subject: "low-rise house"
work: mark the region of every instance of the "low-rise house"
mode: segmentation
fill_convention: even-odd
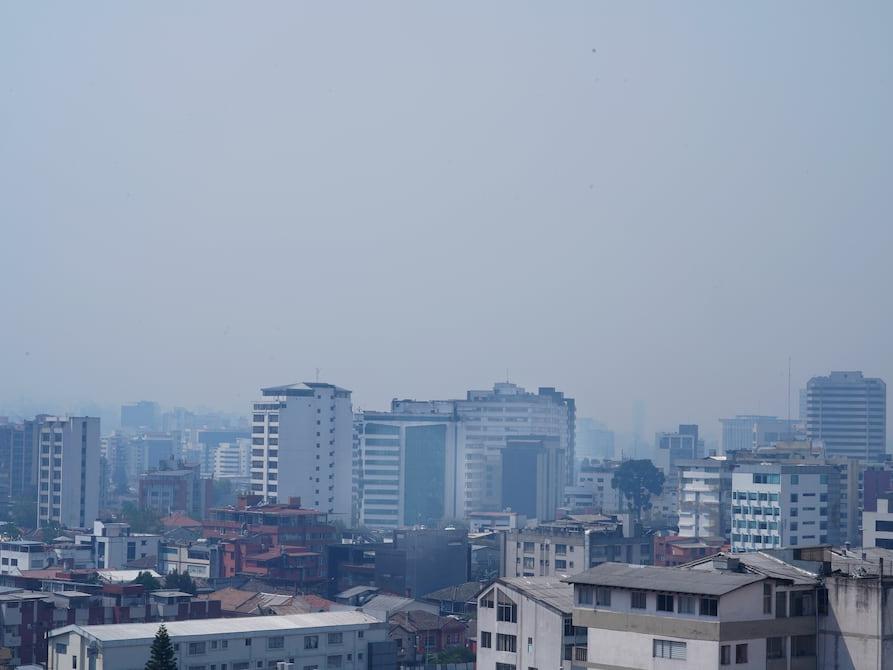
[[[43,569],[49,565],[52,554],[43,542],[24,540],[0,542],[0,574],[19,574],[23,571],[28,570]]]
[[[436,654],[449,649],[466,647],[468,624],[455,617],[440,615],[421,610],[409,610],[395,613],[388,618],[389,627],[388,638],[396,642],[398,663],[414,663],[425,660],[429,654]]]
[[[476,596],[481,591],[481,583],[475,581],[446,587],[425,595],[421,600],[438,605],[440,615],[457,615],[470,618],[475,618],[477,600]]]
[[[229,618],[165,623],[181,667],[207,668],[212,665],[229,670],[247,670],[275,668],[279,662],[292,663],[299,668],[341,668],[345,670],[393,670],[396,666],[395,644],[387,639],[387,625],[361,612],[326,612],[283,616]],[[49,667],[53,670],[132,670],[143,668],[149,657],[150,648],[158,629],[156,623],[108,626],[68,626],[52,631],[49,638]]]

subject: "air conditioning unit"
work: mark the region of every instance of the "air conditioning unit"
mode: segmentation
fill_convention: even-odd
[[[295,670],[295,664],[291,662],[281,661],[276,664],[276,670]]]

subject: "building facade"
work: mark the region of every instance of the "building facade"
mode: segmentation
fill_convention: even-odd
[[[264,399],[253,404],[252,431],[251,491],[270,503],[298,497],[307,505],[350,523],[352,503],[351,489],[353,469],[353,417],[350,391],[330,384],[307,382],[261,389]]]
[[[767,446],[775,442],[793,440],[796,434],[796,422],[778,418],[774,416],[754,415],[737,415],[732,418],[719,419],[722,426],[722,437],[721,446],[723,455],[730,455],[735,452],[742,451],[751,451],[762,446]]]
[[[823,441],[826,455],[858,458],[866,464],[883,462],[886,451],[886,385],[881,379],[867,378],[859,371],[841,372],[833,372],[828,376],[814,377],[807,383],[807,418],[806,425],[807,439]]]
[[[723,457],[711,457],[703,459],[679,461],[679,522],[679,536],[687,538],[728,538],[731,525],[732,493],[732,474],[734,463]]]

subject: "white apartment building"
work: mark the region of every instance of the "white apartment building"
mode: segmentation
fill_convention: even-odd
[[[330,384],[307,382],[261,389],[264,399],[253,403],[252,430],[251,490],[269,502],[286,501],[292,497],[300,497],[302,505],[350,521],[352,503],[351,486],[352,482],[353,420],[350,391]]]
[[[359,611],[341,611],[279,616],[265,616],[165,622],[166,627],[174,647],[180,670],[248,670],[276,668],[279,662],[294,663],[292,667],[305,669],[390,670],[396,667],[396,646],[387,640],[387,624]],[[69,625],[49,633],[49,670],[143,670],[148,659],[151,645],[159,627],[157,623],[102,625]]]
[[[816,670],[816,580],[810,575],[791,575],[799,571],[778,561],[770,567],[770,575],[742,570],[737,560],[723,557],[718,568],[710,558],[696,569],[653,567],[605,563],[568,579],[575,587],[573,625],[587,628],[586,668],[633,670],[663,668],[717,669],[732,666],[737,670]]]
[[[838,544],[840,536],[840,473],[834,466],[802,464],[767,464],[743,465],[732,473],[731,547],[733,552],[741,552],[823,544]]]
[[[120,569],[132,561],[158,556],[161,536],[152,534],[132,533],[130,525],[122,522],[111,523],[95,520],[92,534],[79,534],[75,536],[75,542],[79,545],[87,545],[92,546],[96,569]]]
[[[471,511],[501,511],[499,476],[500,453],[506,446],[507,438],[531,436],[559,437],[558,448],[564,452],[565,471],[561,476],[562,484],[573,485],[573,473],[576,417],[574,400],[550,387],[540,387],[536,394],[508,382],[495,384],[492,390],[469,390],[464,400],[440,400],[430,401],[398,400],[392,401],[391,412],[398,414],[418,414],[454,417],[461,423],[456,432],[456,518],[465,518]]]
[[[564,494],[564,505],[572,512],[616,513],[623,510],[620,490],[612,487],[613,475],[616,468],[615,463],[602,465],[581,467],[576,474],[574,486],[565,487]]]
[[[728,456],[737,451],[750,451],[780,441],[787,441],[793,439],[797,433],[796,421],[792,420],[781,419],[775,416],[755,415],[737,415],[732,418],[719,419],[722,426],[722,438],[721,445],[723,454]]]
[[[18,541],[8,541],[0,543],[0,574],[7,575],[17,575],[26,570],[42,569],[47,566],[53,555],[43,542],[20,540]]]
[[[876,511],[863,511],[862,546],[889,549],[893,549],[893,493],[877,498]]]
[[[67,528],[84,528],[91,524],[98,514],[100,464],[99,419],[94,417],[76,417],[62,418],[42,415],[33,420],[37,442],[38,528],[53,521]]]
[[[501,578],[480,593],[477,599],[477,641],[476,669],[481,670],[504,670],[508,667],[521,668],[542,668],[571,670],[575,647],[579,660],[585,660],[586,630],[573,626],[573,587],[557,578]]]
[[[252,447],[250,439],[241,438],[233,442],[220,443],[214,453],[214,461],[213,476],[217,479],[226,479],[250,477],[251,473],[251,453]]]
[[[727,538],[731,524],[731,513],[732,471],[735,465],[724,457],[710,457],[706,458],[679,462],[679,479],[678,520],[679,536],[695,538]]]

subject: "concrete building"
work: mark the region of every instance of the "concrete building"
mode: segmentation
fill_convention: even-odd
[[[185,573],[194,578],[213,580],[221,577],[221,569],[220,548],[217,543],[211,543],[206,540],[200,540],[193,542],[178,542],[166,541],[159,546],[158,553],[158,571],[162,574],[168,574],[172,572]]]
[[[573,625],[587,628],[585,667],[598,668],[648,669],[665,667],[718,668],[728,665],[745,670],[816,670],[816,579],[778,563],[769,574],[742,569],[737,559],[720,557],[693,568],[650,567],[605,563],[567,580],[575,586]]]
[[[241,438],[232,443],[226,442],[220,444],[214,453],[214,462],[213,475],[215,479],[231,479],[250,478],[251,472],[251,440],[247,438]]]
[[[468,518],[469,533],[480,533],[490,531],[513,530],[524,527],[528,521],[525,516],[514,511],[506,512],[475,512],[470,514]]]
[[[796,421],[790,421],[773,416],[755,415],[737,415],[732,418],[719,419],[722,426],[722,439],[721,443],[722,453],[728,456],[735,452],[744,451],[751,451],[762,446],[767,446],[775,442],[794,440],[797,434]]]
[[[359,507],[360,525],[371,528],[390,529],[419,524],[436,525],[443,521],[462,517],[457,504],[462,499],[457,487],[461,477],[457,452],[461,428],[457,415],[386,412],[363,412],[357,427],[359,455]]]
[[[141,507],[153,510],[162,515],[170,515],[178,511],[196,519],[203,519],[211,502],[213,494],[213,479],[202,477],[199,464],[178,463],[173,469],[161,469],[142,474],[139,478],[139,499]]]
[[[0,574],[6,575],[11,574],[18,575],[24,571],[44,569],[49,563],[53,554],[43,542],[21,540],[17,541],[8,541],[0,543]]]
[[[830,456],[841,456],[861,459],[866,464],[883,462],[886,451],[886,385],[882,380],[875,378],[865,378],[860,371],[833,372],[828,376],[811,378],[807,385],[807,414],[806,431],[808,440],[821,440],[824,444],[826,454]]]
[[[149,431],[156,431],[160,429],[161,415],[160,409],[158,403],[150,401],[141,401],[137,402],[125,404],[121,406],[121,429],[128,432]]]
[[[565,455],[557,436],[507,437],[505,447],[499,455],[499,495],[502,509],[518,512],[529,518],[544,521],[554,520],[558,509],[563,501],[565,462]]]
[[[75,543],[82,545],[90,545],[93,551],[96,569],[120,569],[132,562],[141,559],[158,558],[161,536],[152,534],[132,533],[130,525],[126,523],[113,523],[95,520],[92,534],[79,534],[75,536]]]
[[[834,466],[803,464],[761,464],[757,465],[742,465],[732,473],[732,513],[731,544],[733,553],[788,547],[838,543],[840,539],[840,473]]]
[[[674,471],[679,461],[697,459],[703,457],[704,443],[699,438],[698,426],[694,424],[680,424],[677,432],[658,432],[655,436],[655,453],[654,464],[667,475]]]
[[[559,438],[559,449],[564,451],[565,470],[561,480],[567,484],[573,484],[573,468],[575,448],[575,429],[576,413],[574,400],[550,387],[540,387],[535,394],[508,382],[495,384],[492,390],[469,390],[464,400],[437,400],[433,401],[393,400],[391,407],[392,413],[405,414],[438,415],[445,418],[454,417],[459,421],[456,436],[457,500],[454,512],[455,518],[465,518],[471,511],[501,511],[500,451],[506,447],[508,437],[542,436]]]
[[[417,598],[444,587],[468,582],[470,573],[470,550],[467,536],[464,530],[419,529],[415,530],[404,529],[393,532],[393,541],[375,545],[374,566],[374,585],[385,592],[413,598]]]
[[[499,578],[495,583],[481,591],[477,600],[478,620],[476,667],[480,670],[494,670],[509,667],[572,670],[575,648],[579,660],[585,660],[587,630],[573,626],[573,586],[556,578],[514,578]]]
[[[889,493],[877,499],[876,504],[876,509],[872,511],[863,511],[862,547],[875,547],[887,549],[893,549],[893,493]]]
[[[727,538],[731,527],[732,489],[732,472],[736,464],[724,457],[710,457],[696,460],[683,460],[678,462],[679,473],[678,524],[680,537],[688,538]]]
[[[323,612],[282,616],[243,617],[165,623],[182,668],[208,668],[210,664],[230,670],[240,670],[276,668],[279,662],[292,663],[291,667],[390,670],[396,667],[395,644],[387,640],[387,624],[361,612]],[[119,624],[102,626],[69,625],[52,631],[49,637],[49,668],[53,670],[134,670],[145,666],[153,639],[158,629],[158,624]]]
[[[68,528],[85,528],[96,518],[98,513],[100,466],[99,419],[92,417],[77,417],[61,418],[42,415],[37,417],[31,425],[37,441],[36,451],[38,492],[37,523],[38,527],[54,522]]]
[[[552,577],[576,574],[605,561],[621,561],[646,565],[652,563],[652,537],[634,532],[634,525],[627,516],[624,523],[616,517],[593,517],[582,520],[570,519],[499,533],[501,562],[500,575],[507,577]]]
[[[251,490],[268,502],[282,501],[298,496],[305,504],[349,523],[352,509],[353,441],[353,417],[350,391],[330,384],[306,382],[261,389],[264,399],[253,404]]]
[[[34,462],[36,447],[34,441],[33,422],[19,423],[0,422],[0,511],[7,511],[18,501],[24,499],[34,499],[36,492],[36,484]]]

